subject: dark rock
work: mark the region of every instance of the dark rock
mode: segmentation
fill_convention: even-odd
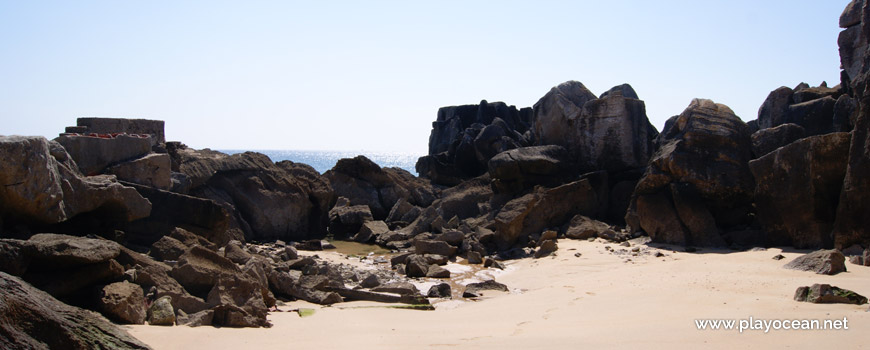
[[[107,317],[117,322],[135,324],[144,324],[146,316],[144,293],[140,286],[129,282],[118,282],[103,287],[100,291],[99,310]]]
[[[376,274],[369,274],[368,276],[363,279],[360,283],[360,286],[364,288],[368,288],[370,289],[378,286],[381,284]]]
[[[27,242],[28,252],[33,264],[56,267],[60,266],[67,267],[103,262],[116,257],[120,254],[121,246],[114,242],[105,240],[46,233],[33,235]]]
[[[496,235],[495,237],[500,248],[507,248],[532,233],[540,232],[547,228],[561,226],[576,214],[591,215],[598,213],[599,205],[598,196],[586,178],[551,189],[543,189],[512,200],[503,206],[495,218]]]
[[[349,300],[363,300],[387,303],[402,303],[414,305],[427,305],[430,303],[425,298],[419,295],[398,295],[386,294],[362,290],[354,290],[343,288],[331,288],[329,289]],[[425,308],[430,310],[433,308]]]
[[[603,99],[604,98],[611,95],[618,94],[624,97],[634,99],[640,99],[632,87],[628,84],[623,84],[614,87],[600,95],[599,98]]]
[[[167,154],[160,154],[152,153],[137,159],[111,166],[105,169],[105,173],[116,175],[120,180],[156,188],[163,190],[170,190],[172,186],[171,175],[171,157]]]
[[[431,286],[426,295],[431,298],[452,298],[452,293],[451,286],[446,283],[442,283]]]
[[[475,251],[470,251],[466,253],[466,258],[469,264],[479,264],[483,263],[483,260],[480,253]]]
[[[817,248],[830,247],[834,244],[831,232],[834,226],[838,201],[846,170],[850,133],[833,133],[801,139],[749,163],[756,180],[755,198],[758,218],[767,233],[769,243],[775,245],[792,245],[798,248]]]
[[[776,260],[781,260],[785,258],[786,257],[780,254],[778,254],[771,259]]]
[[[285,247],[279,251],[279,256],[282,261],[287,261],[294,260],[298,258],[298,252],[296,248],[292,246],[287,246]]]
[[[364,156],[358,156],[351,159],[340,159],[333,168],[325,173],[324,177],[328,180],[338,196],[348,198],[351,205],[364,205],[369,207],[374,218],[380,220],[386,219],[389,212],[399,200],[403,199],[413,205],[424,207],[429,206],[435,198],[435,189],[429,184],[398,168],[382,168]]]
[[[406,223],[414,221],[420,214],[422,212],[420,208],[413,205],[403,198],[400,198],[392,208],[385,221],[389,223],[405,222]]]
[[[378,237],[390,231],[389,227],[388,227],[384,221],[370,221],[364,223],[361,227],[359,231],[352,239],[357,242],[366,243],[373,240]]]
[[[204,310],[199,312],[182,317],[179,314],[176,319],[176,323],[179,325],[185,325],[190,327],[211,326],[213,323],[215,312],[214,310]],[[184,311],[179,311],[180,313]]]
[[[113,137],[100,137],[77,135],[62,135],[54,140],[59,142],[67,151],[76,163],[83,174],[94,175],[101,173],[107,166],[141,157],[151,152],[152,142],[151,137],[141,137],[129,135],[120,135]]]
[[[483,176],[468,180],[458,185],[443,191],[440,203],[440,209],[444,216],[451,217],[456,216],[461,220],[479,216],[485,213],[480,209],[486,205],[493,196],[493,192],[489,175],[483,175]]]
[[[206,302],[215,312],[213,319],[213,325],[232,327],[266,327],[271,326],[266,319],[268,309],[264,301],[260,285],[256,280],[244,275],[222,275],[208,294]]]
[[[814,284],[808,287],[804,286],[797,289],[795,293],[794,300],[796,301],[816,303],[837,303],[861,305],[866,304],[869,299],[850,290],[843,289],[827,284]]]
[[[848,132],[853,129],[856,121],[858,109],[858,101],[856,99],[844,94],[838,98],[834,107],[833,123],[833,127],[832,131],[837,132]]]
[[[241,270],[231,261],[208,249],[198,246],[194,246],[179,258],[177,266],[173,268],[170,274],[175,279],[188,291],[195,295],[206,295],[215,285],[222,276],[241,275]]]
[[[508,292],[509,290],[507,286],[503,284],[499,283],[494,280],[487,280],[487,281],[476,283],[471,283],[467,285],[463,293],[463,297],[467,298],[472,297],[476,297],[480,296],[482,291],[490,290],[495,291]]]
[[[24,241],[8,239],[0,239],[0,271],[8,273],[12,275],[19,276],[23,275],[26,271],[31,259],[29,254],[25,251],[27,243]]]
[[[237,264],[242,265],[246,264],[252,257],[252,255],[243,249],[240,242],[236,241],[230,241],[224,248],[224,257]]]
[[[758,126],[760,130],[776,127],[785,123],[789,105],[794,104],[792,97],[794,91],[790,88],[783,86],[771,92],[763,103],[758,112]]]
[[[569,164],[567,151],[561,146],[550,145],[544,146],[523,147],[500,153],[490,159],[487,165],[489,174],[492,179],[492,187],[496,193],[503,193],[514,194],[533,187],[536,185],[553,186],[563,183],[565,179],[569,178],[571,166]]]
[[[818,87],[809,87],[797,90],[794,91],[792,97],[794,104],[798,104],[821,99],[828,97],[832,97],[835,101],[838,97],[839,88],[837,87],[831,88],[827,87],[827,83],[823,81]]]
[[[337,195],[331,186],[329,181],[316,170],[307,164],[297,163],[290,161],[281,161],[275,164],[283,170],[296,181],[296,183],[306,191],[313,205],[312,211],[309,214],[309,226],[315,229],[315,233],[324,233],[329,221],[328,212],[334,205],[337,199]]]
[[[170,326],[175,325],[175,312],[171,302],[172,302],[171,298],[167,296],[164,296],[159,298],[150,305],[147,314],[147,320],[149,325]]]
[[[102,220],[129,221],[149,216],[151,209],[151,204],[131,188],[119,184],[114,176],[82,176],[68,154],[59,146],[41,137],[4,136],[0,138],[0,183],[6,184],[5,189],[0,195],[0,214],[6,218],[25,223],[55,224],[66,221],[78,214],[99,211]]]
[[[429,266],[429,267],[426,274],[426,277],[433,278],[450,278],[451,275],[449,270],[447,270],[441,267],[436,264],[433,264]]]
[[[422,255],[423,254],[436,254],[446,256],[452,256],[456,255],[457,247],[451,245],[446,242],[442,241],[428,240],[417,240],[414,245],[416,254]]]
[[[442,241],[447,243],[453,246],[460,246],[465,238],[465,234],[460,231],[456,230],[449,230],[435,237],[434,240],[438,241]]]
[[[487,257],[488,258],[484,258],[484,267],[489,268],[489,267],[496,268],[502,270],[505,268],[501,263],[494,259]]]
[[[790,123],[786,123],[775,127],[760,130],[752,134],[752,149],[756,159],[777,149],[800,139],[805,136],[804,128],[799,125]]]
[[[555,240],[544,240],[534,255],[534,258],[537,259],[548,256],[554,253],[558,248]]]
[[[848,28],[855,25],[861,24],[862,16],[863,0],[852,0],[846,7],[842,13],[839,19],[839,24],[840,28]]]
[[[582,215],[575,215],[570,221],[566,230],[565,231],[565,237],[573,239],[587,239],[591,237],[610,236],[615,236],[616,232],[611,232],[605,233],[608,231],[612,231],[607,224]]]
[[[208,308],[203,299],[190,295],[179,282],[169,276],[170,268],[161,264],[153,264],[148,266],[136,265],[136,278],[135,283],[143,287],[144,290],[149,290],[153,288],[157,291],[155,297],[169,297],[176,310],[181,310],[189,314],[197,313]]]
[[[409,252],[405,252],[403,253],[399,253],[390,258],[391,266],[394,266],[400,264],[405,264],[409,256],[414,255],[414,254]]]
[[[316,181],[317,173],[305,172],[305,176],[297,176],[306,169],[298,167],[275,165],[265,154],[246,152],[241,154],[229,155],[209,150],[192,150],[181,144],[168,147],[173,160],[173,169],[188,176],[191,181],[191,194],[221,201],[232,208],[232,212],[249,226],[250,231],[245,232],[245,239],[262,241],[279,239],[290,240],[308,239],[308,235],[325,233],[326,214],[325,209],[331,206],[329,188],[324,186],[322,181]]]
[[[324,250],[323,241],[318,239],[314,239],[312,240],[308,240],[296,243],[295,246],[296,249],[306,251],[320,251]]]
[[[537,145],[557,145],[565,147],[574,158],[582,170],[589,171],[603,170],[618,171],[645,166],[653,152],[653,140],[658,133],[646,117],[644,102],[636,98],[636,94],[623,92],[634,91],[629,87],[617,87],[598,99],[580,82],[570,81],[553,88],[534,105],[535,121],[534,131]]]
[[[464,180],[482,175],[486,170],[486,165],[490,158],[499,153],[511,149],[528,145],[528,141],[524,135],[529,129],[532,119],[532,111],[529,107],[520,110],[501,102],[489,103],[483,100],[479,105],[452,106],[440,108],[429,139],[429,155],[419,158],[416,168],[421,177],[431,179],[433,183],[442,185],[455,186]]]
[[[419,255],[413,255],[408,257],[406,261],[406,265],[405,272],[408,277],[426,277],[430,266],[427,260],[423,256]]]
[[[392,282],[390,283],[373,288],[372,291],[376,292],[387,293],[391,293],[403,295],[416,295],[420,293],[416,286],[408,282]]]
[[[64,304],[44,292],[33,287],[16,277],[0,272],[0,290],[3,290],[3,297],[0,301],[0,334],[0,348],[11,349],[31,348],[36,349],[92,349],[96,348],[111,349],[149,349],[149,347],[136,339],[98,314]]]
[[[335,205],[329,212],[329,232],[334,235],[341,236],[347,236],[358,233],[364,223],[373,220],[372,214],[368,206],[364,205],[348,205],[349,201],[341,196]]]
[[[164,236],[153,244],[149,253],[155,260],[162,261],[176,261],[189,247],[180,241],[170,236]]]
[[[449,260],[447,256],[435,254],[423,254],[424,258],[431,264],[442,266],[447,264]]]
[[[866,181],[870,175],[870,92],[865,91],[861,99],[859,113],[852,135],[846,170],[839,199],[833,228],[834,246],[840,248],[844,248],[856,243],[870,248],[870,228],[867,224],[867,219],[870,215],[870,181]]]
[[[631,233],[643,229],[656,243],[719,245],[718,233],[711,228],[713,223],[717,229],[726,229],[751,223],[750,213],[754,187],[754,181],[748,166],[751,155],[751,145],[748,127],[726,106],[707,100],[695,99],[683,113],[671,119],[660,136],[661,147],[654,156],[647,171],[637,185],[634,198],[625,217]]]
[[[837,100],[830,96],[801,103],[797,103],[789,106],[786,122],[797,124],[803,127],[807,135],[819,135],[828,133],[833,131],[833,124],[834,106]]]
[[[844,254],[836,250],[821,250],[803,255],[783,266],[788,269],[807,271],[813,271],[819,274],[833,275],[842,272],[846,271]]]
[[[135,189],[152,203],[154,208],[149,217],[129,223],[122,228],[127,234],[129,242],[147,246],[152,244],[164,236],[170,235],[179,228],[183,229],[212,243],[223,245],[233,239],[244,240],[243,233],[230,232],[230,213],[216,201],[161,190],[135,184],[127,184]]]
[[[276,295],[295,298],[322,305],[329,305],[343,301],[341,295],[331,291],[328,292],[311,288],[305,285],[301,280],[301,275],[298,271],[282,272],[274,269],[268,276],[269,282],[269,286]]]

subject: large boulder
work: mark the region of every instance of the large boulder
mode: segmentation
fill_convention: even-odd
[[[805,137],[805,129],[799,125],[791,123],[787,123],[771,128],[761,129],[751,135],[753,153],[755,158],[761,157],[777,149]]]
[[[147,246],[170,234],[179,227],[191,232],[211,242],[221,245],[225,244],[231,240],[244,240],[243,232],[231,229],[231,219],[229,211],[217,201],[172,192],[137,184],[127,183],[127,185],[134,188],[153,204],[153,209],[149,217],[133,221],[122,226],[127,239],[131,243]]]
[[[529,130],[532,119],[532,108],[518,109],[501,102],[489,103],[485,100],[477,105],[452,106],[440,108],[429,139],[429,155],[420,158],[415,168],[421,177],[430,179],[437,184],[453,186],[466,179],[482,175],[487,170],[486,163],[495,155],[507,150],[528,145],[529,141],[524,134]]]
[[[25,243],[25,252],[30,262],[23,277],[26,281],[56,297],[65,297],[101,284],[111,283],[120,280],[124,271],[118,262],[114,259],[119,256],[121,248],[117,243],[99,239],[95,239],[55,234],[37,234]]]
[[[310,227],[320,229],[319,233],[324,233],[323,228],[327,227],[329,219],[327,214],[337,200],[337,195],[330,184],[329,180],[322,176],[319,172],[309,165],[301,163],[295,163],[291,161],[281,161],[275,164],[282,169],[289,175],[295,179],[306,191],[313,205],[314,210],[311,211],[309,217]]]
[[[156,188],[163,190],[168,190],[172,187],[171,174],[171,157],[167,154],[162,154],[152,153],[136,159],[111,166],[105,170],[107,173],[116,175],[121,180]]]
[[[549,145],[551,146],[542,146],[522,147],[503,152],[491,158],[487,165],[489,174],[492,179],[492,187],[499,193],[517,193],[537,185],[542,185],[551,187],[562,183],[572,175],[572,167],[569,163],[567,151],[561,146]]]
[[[217,282],[208,295],[206,301],[214,309],[213,325],[233,327],[265,327],[270,325],[266,318],[268,309],[264,301],[261,286],[257,281],[246,275],[223,275],[218,278]]]
[[[173,160],[172,169],[187,176],[191,182],[190,193],[195,196],[212,199],[225,204],[236,219],[237,225],[244,233],[246,240],[301,240],[324,233],[327,213],[323,210],[331,204],[328,189],[315,179],[316,175],[306,171],[305,176],[297,178],[282,167],[276,165],[264,154],[249,152],[231,155],[209,150],[192,150],[182,144],[168,143],[167,148]]]
[[[123,134],[118,135],[108,134],[91,135],[63,134],[54,140],[63,146],[75,161],[83,174],[90,175],[96,175],[101,173],[110,165],[139,158],[151,152],[153,142],[149,134],[144,136]]]
[[[792,245],[798,248],[827,248],[833,246],[832,230],[834,225],[840,193],[846,171],[850,138],[850,133],[833,133],[825,135],[815,136],[802,139],[779,149],[749,163],[756,180],[755,199],[758,219],[767,233],[767,243],[774,245]]]
[[[53,224],[66,221],[79,214],[97,211],[103,220],[129,221],[149,216],[152,204],[133,189],[119,184],[114,176],[82,176],[71,157],[60,145],[40,137],[2,136],[0,141],[0,182],[6,184],[0,192],[0,212],[7,221]]]
[[[846,271],[845,262],[845,257],[839,250],[819,250],[801,256],[784,265],[784,268],[796,270],[816,272],[818,274],[832,275]]]
[[[656,242],[690,245],[719,245],[723,243],[718,231],[751,224],[751,202],[755,186],[748,164],[752,155],[749,127],[726,106],[709,100],[695,99],[684,112],[668,121],[659,139],[661,147],[653,157],[645,174],[638,183],[626,220],[631,231],[644,230]]]
[[[759,109],[757,122],[759,129],[765,129],[775,127],[786,123],[785,121],[789,105],[793,104],[792,96],[794,92],[792,88],[782,86],[769,93],[769,94]]]
[[[121,246],[114,242],[106,240],[72,236],[59,234],[35,234],[27,242],[32,263],[52,268],[77,266],[102,262],[115,258],[120,254]]]
[[[170,276],[171,268],[162,264],[153,264],[148,266],[139,265],[135,266],[136,273],[134,282],[143,287],[143,290],[150,290],[154,287],[157,291],[156,297],[168,297],[172,300],[172,304],[176,311],[181,310],[189,314],[197,313],[208,308],[206,304],[202,298],[194,296],[187,292],[181,284]]]
[[[383,168],[364,156],[358,156],[354,158],[340,159],[333,168],[325,173],[324,177],[329,181],[337,196],[348,198],[351,205],[365,205],[369,207],[374,218],[378,220],[386,219],[390,211],[399,200],[404,200],[413,205],[423,207],[429,206],[435,198],[435,190],[430,184],[415,177],[406,171],[398,168]]]
[[[175,279],[188,291],[193,295],[204,296],[208,294],[222,276],[242,275],[241,270],[231,261],[221,256],[215,252],[200,246],[194,246],[179,258],[177,266],[173,268],[170,274]]]
[[[495,216],[495,240],[500,249],[507,249],[517,243],[527,241],[529,234],[540,233],[549,228],[562,226],[577,214],[595,216],[599,211],[599,204],[598,195],[591,185],[589,179],[583,179],[550,189],[541,189],[509,201],[501,208]]]
[[[99,301],[98,303],[100,311],[107,317],[121,323],[138,324],[144,324],[146,318],[146,314],[144,294],[142,288],[138,285],[124,281],[110,284],[100,289]]]
[[[852,135],[849,150],[847,164],[833,227],[833,233],[835,246],[842,249],[857,243],[866,246],[870,246],[870,228],[867,224],[867,219],[870,215],[870,181],[866,180],[870,177],[870,96],[865,91],[865,97],[861,100],[862,111]]]
[[[359,232],[364,223],[374,220],[371,212],[368,206],[364,205],[350,205],[350,201],[344,197],[340,197],[335,206],[329,212],[329,231],[331,234],[339,237],[352,235]]]
[[[16,277],[0,272],[0,290],[4,291],[0,302],[0,348],[11,349],[23,348],[44,349],[149,349],[149,347],[136,339],[95,312],[88,311],[64,304],[41,290],[35,288]]]
[[[650,123],[646,115],[644,102],[638,99],[632,88],[626,84],[610,90],[599,99],[580,82],[570,81],[553,88],[534,105],[535,121],[534,125],[535,145],[558,145],[566,148],[582,171],[595,171],[602,170],[617,172],[645,166],[653,152],[653,141],[658,133]]]

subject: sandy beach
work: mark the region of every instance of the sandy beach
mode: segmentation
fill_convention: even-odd
[[[605,248],[630,249],[602,241],[591,242],[562,239],[556,257],[510,261],[508,272],[498,275],[498,281],[511,287],[512,293],[489,293],[479,301],[447,302],[437,303],[435,312],[385,308],[383,304],[364,302],[343,303],[330,308],[303,302],[289,302],[280,309],[316,308],[314,316],[301,318],[294,312],[274,312],[270,314],[271,328],[247,329],[178,326],[174,327],[123,326],[132,334],[155,349],[234,349],[245,348],[268,349],[299,348],[303,349],[460,348],[493,349],[532,348],[697,348],[803,348],[811,344],[835,348],[863,348],[870,318],[867,305],[817,304],[795,302],[792,298],[796,287],[825,282],[866,295],[870,289],[870,268],[847,263],[848,272],[833,276],[783,269],[784,264],[807,251],[773,248],[761,251],[702,250],[691,254],[662,245],[640,246],[649,253],[637,257],[612,253]],[[747,320],[751,317],[755,320],[848,320],[848,330],[744,330],[697,330],[695,319]],[[777,253],[786,256],[783,260],[772,260]],[[666,256],[654,257],[655,251],[660,251]]]

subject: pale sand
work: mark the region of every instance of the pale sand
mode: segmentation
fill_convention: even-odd
[[[275,326],[267,329],[193,328],[188,327],[124,326],[135,336],[156,349],[334,349],[457,348],[491,349],[540,348],[570,349],[585,348],[796,348],[817,347],[853,349],[869,346],[870,315],[867,305],[817,304],[792,301],[796,287],[824,282],[870,296],[870,268],[847,263],[848,272],[832,276],[782,269],[784,264],[803,253],[774,248],[763,251],[740,252],[705,250],[695,253],[663,251],[667,257],[633,257],[635,263],[626,263],[624,258],[603,250],[606,243],[560,240],[558,256],[538,260],[524,259],[511,263],[511,271],[497,277],[516,292],[488,294],[483,301],[441,304],[435,312],[379,308],[347,308],[378,304],[356,302],[324,307],[294,301],[284,308],[310,307],[316,309],[316,315],[303,318],[292,312],[275,312],[268,317]],[[768,334],[758,330],[696,330],[695,319],[749,319],[848,319],[849,330],[771,330]],[[783,261],[771,260],[779,252],[787,257]]]

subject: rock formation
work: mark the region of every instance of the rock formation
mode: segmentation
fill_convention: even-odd
[[[659,138],[660,148],[650,161],[650,165],[643,177],[637,185],[631,207],[625,219],[632,231],[643,230],[656,242],[690,245],[721,245],[725,243],[720,232],[749,224],[754,182],[748,166],[751,155],[749,127],[726,106],[709,100],[696,99],[679,115],[669,120]]]
[[[536,145],[556,145],[564,147],[582,172],[601,171],[616,172],[645,167],[654,150],[653,141],[657,134],[656,130],[649,122],[646,115],[644,102],[639,99],[633,89],[627,84],[615,87],[598,98],[581,83],[576,81],[569,81],[554,87],[534,105],[534,139]]]
[[[488,103],[485,99],[478,105],[469,105],[445,107],[440,109],[429,138],[429,154],[419,159],[415,168],[421,177],[430,179],[437,184],[454,186],[464,180],[479,176],[487,171],[487,162],[495,155],[507,150],[530,145],[528,132],[532,122],[532,110],[528,108],[518,109],[501,102]]]

